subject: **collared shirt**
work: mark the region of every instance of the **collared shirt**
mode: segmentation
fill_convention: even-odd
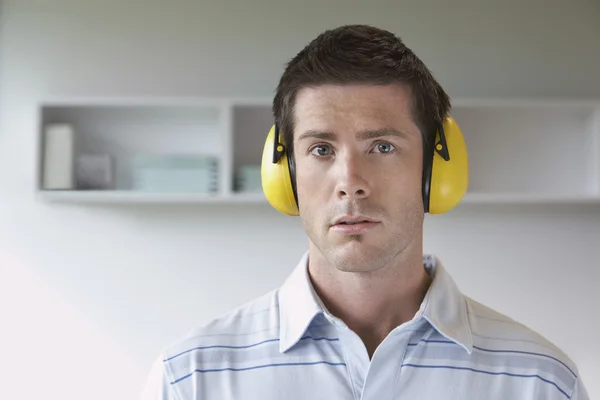
[[[154,365],[142,396],[143,400],[312,400],[351,399],[355,400],[408,399],[431,400],[450,399],[504,399],[585,400],[589,399],[574,363],[559,349],[537,333],[462,294],[440,261],[434,256],[425,256],[423,264],[432,278],[432,282],[415,317],[397,327],[384,339],[370,359],[365,346],[358,335],[325,309],[314,290],[308,275],[308,253],[307,252],[282,287],[210,322],[164,350]]]

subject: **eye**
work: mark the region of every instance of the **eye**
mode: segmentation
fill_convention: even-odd
[[[318,145],[314,147],[313,147],[311,151],[312,154],[319,156],[327,156],[331,154],[331,148],[327,145]]]
[[[381,142],[376,145],[376,149],[378,152],[385,153],[389,153],[393,152],[394,148],[395,147],[391,144],[387,142]]]

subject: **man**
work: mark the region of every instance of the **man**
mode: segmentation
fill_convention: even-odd
[[[289,62],[276,91],[273,108],[286,157],[292,162],[295,204],[309,239],[307,253],[281,288],[212,321],[163,351],[154,366],[144,392],[143,399],[211,400],[382,399],[589,399],[575,365],[564,353],[535,332],[461,294],[438,259],[423,254],[424,184],[423,176],[434,135],[450,112],[450,99],[420,60],[393,34],[367,25],[343,26],[321,34]]]

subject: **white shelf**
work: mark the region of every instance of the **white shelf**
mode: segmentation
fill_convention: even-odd
[[[39,191],[37,196],[41,199],[49,202],[62,203],[114,204],[169,204],[173,205],[184,204],[267,204],[267,201],[263,193],[249,193],[224,195],[216,194],[212,195],[208,194],[186,193],[147,193],[131,191],[73,191],[69,190],[63,191],[58,190],[54,191]]]
[[[220,204],[267,204],[262,193],[238,193],[235,176],[240,166],[259,165],[265,137],[272,123],[271,98],[83,98],[54,98],[40,104],[40,140],[44,124],[51,122],[66,122],[74,125],[77,153],[109,153],[116,159],[116,187],[114,191],[89,191],[77,190],[45,191],[41,186],[43,143],[41,139],[38,157],[38,195],[45,201],[79,203]],[[464,204],[600,204],[600,100],[504,99],[458,99],[453,101],[453,116],[463,130],[469,153],[470,181]],[[213,194],[136,192],[131,189],[131,161],[134,156],[144,153],[210,154],[218,157],[220,174],[218,192]]]
[[[38,192],[38,198],[49,202],[62,203],[115,204],[169,204],[173,205],[182,204],[259,204],[269,205],[263,193],[237,193],[226,195],[209,195],[189,193],[145,193],[129,191],[42,191]],[[476,193],[468,193],[461,204],[488,204],[492,205],[513,204],[600,204],[600,196],[560,196],[516,194],[512,193],[500,194]]]
[[[594,204],[600,204],[600,196],[596,195],[562,195],[510,193],[467,193],[463,199],[462,204],[488,204],[492,205],[513,204],[513,205],[526,204],[569,204],[573,205]]]

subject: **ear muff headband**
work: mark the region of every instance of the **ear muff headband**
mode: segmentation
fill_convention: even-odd
[[[280,133],[279,126],[276,122],[274,125],[274,134],[273,157],[273,163],[277,163],[282,158],[283,154],[287,160],[289,172],[291,186],[294,197],[295,204],[298,204],[297,190],[296,185],[295,168],[295,164],[293,156],[287,150],[286,146],[280,138]]]
[[[431,190],[432,172],[435,154],[438,153],[445,161],[449,161],[450,157],[444,130],[444,124],[442,124],[437,132],[432,143],[424,146],[423,156],[423,174],[422,181],[424,212],[428,213],[430,212]]]
[[[468,154],[463,135],[457,123],[450,117],[446,117],[437,132],[431,145],[424,149],[422,188],[424,211],[431,214],[443,214],[454,208],[463,199],[468,187]],[[294,162],[293,157],[289,157],[286,145],[281,139],[278,124],[274,123],[267,136],[263,150],[261,173],[263,191],[270,204],[279,211],[287,215],[294,216],[299,216]]]
[[[460,128],[454,119],[450,117],[446,117],[436,133],[433,148],[429,149],[427,154],[431,156],[430,170],[424,168],[424,173],[429,174],[424,176],[424,197],[425,211],[431,214],[442,214],[448,212],[458,205],[468,190],[468,154],[466,144]]]

